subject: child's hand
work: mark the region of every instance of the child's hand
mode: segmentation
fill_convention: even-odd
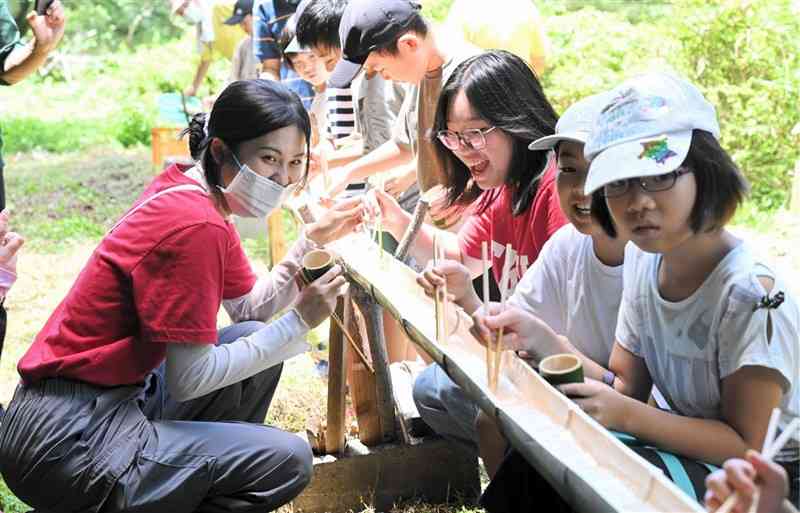
[[[632,399],[620,393],[602,382],[587,378],[584,383],[572,383],[558,386],[560,391],[573,399],[578,406],[606,428],[625,432],[625,421],[628,416],[628,406]]]
[[[382,217],[383,230],[387,231],[393,235],[396,239],[402,236],[401,230],[397,229],[398,223],[403,217],[408,215],[394,198],[387,193],[378,189],[371,189],[365,197],[366,213],[369,218],[373,220],[378,217]]]
[[[501,305],[497,303],[490,303],[488,315],[484,313],[482,319],[478,316],[479,320],[487,332],[497,332],[500,328],[504,328],[503,349],[528,352],[537,361],[552,354],[563,352],[556,334],[544,321],[532,314],[515,306],[509,304],[503,312]]]
[[[723,468],[709,475],[706,479],[707,490],[705,496],[706,508],[712,512],[717,510],[727,499],[731,494],[736,493],[738,497],[738,501],[731,511],[737,513],[745,513],[749,511],[753,501],[757,483],[761,488],[760,496],[757,513],[769,513],[781,511],[781,505],[788,492],[788,478],[785,470],[778,464],[768,461],[755,451],[749,450],[746,455],[747,461],[736,458],[726,461]]]
[[[9,216],[7,210],[4,209],[0,214],[0,265],[12,273],[16,273],[16,269],[17,253],[24,242],[24,238],[17,233],[9,231]]]
[[[429,297],[434,297],[436,288],[447,285],[447,290],[451,300],[463,307],[463,303],[464,299],[475,294],[473,289],[469,271],[463,264],[452,260],[439,261],[435,267],[431,261],[423,272],[418,274],[417,278],[417,282]]]

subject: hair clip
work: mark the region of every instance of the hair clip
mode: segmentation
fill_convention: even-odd
[[[764,308],[768,310],[771,309],[776,309],[784,302],[785,296],[783,291],[778,291],[771,299],[769,294],[765,294],[755,305],[753,308],[754,312],[759,309]]]

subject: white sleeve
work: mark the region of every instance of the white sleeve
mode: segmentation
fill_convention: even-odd
[[[784,301],[779,307],[771,309],[763,308],[754,309],[766,292],[756,274],[749,276],[749,282],[743,281],[732,285],[724,306],[724,312],[720,320],[718,333],[719,347],[719,365],[720,377],[724,378],[745,366],[760,366],[770,368],[779,372],[785,380],[784,393],[797,381],[797,370],[800,363],[798,353],[800,349],[797,342],[798,324],[800,316],[796,299],[777,279],[768,296],[773,297],[779,292],[784,292]],[[771,337],[768,337],[768,325],[771,326]]]
[[[559,264],[558,260],[563,257],[558,252],[557,240],[572,240],[554,236],[546,242],[540,254],[531,267],[527,270],[508,301],[512,305],[522,309],[538,317],[558,334],[562,335],[566,334],[566,324],[563,317],[567,310],[563,302],[563,289],[566,285],[559,278]]]
[[[639,287],[641,283],[647,283],[647,276],[637,271],[643,264],[642,253],[630,242],[625,246],[623,276],[623,291],[617,319],[615,334],[615,339],[622,347],[640,358],[644,358],[641,341],[642,332],[644,329],[644,320],[641,312],[642,304]]]
[[[290,305],[300,291],[295,279],[302,266],[302,259],[305,254],[315,247],[314,243],[302,236],[295,243],[286,257],[265,275],[258,278],[257,282],[249,292],[243,296],[223,301],[224,307],[234,323],[246,320],[257,320],[265,322]]]
[[[309,328],[295,310],[291,310],[273,322],[245,337],[240,338],[230,343],[217,345],[182,343],[171,343],[167,345],[166,366],[166,381],[171,397],[180,402],[190,400],[241,381],[308,350],[309,346],[305,340]]]

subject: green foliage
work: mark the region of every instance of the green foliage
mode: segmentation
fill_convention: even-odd
[[[8,488],[4,481],[0,477],[0,511],[7,513],[23,513],[29,511],[31,508],[17,498]]]
[[[714,4],[699,0],[680,0],[676,5],[676,14],[673,32],[682,49],[675,61],[686,76],[700,87],[708,99],[716,106],[722,129],[722,143],[752,183],[752,197],[760,207],[771,210],[786,204],[791,186],[792,168],[800,156],[800,103],[800,19],[790,11],[788,1],[755,0],[747,2],[730,0]]]
[[[444,21],[454,0],[429,0],[424,2],[423,9],[425,16],[436,22],[440,23]]]
[[[127,104],[121,111],[116,132],[116,139],[125,147],[129,147],[138,144],[146,145],[150,143],[151,133],[151,129],[154,125],[153,116],[144,110],[135,108],[135,107]]]
[[[118,49],[122,44],[130,48],[143,44],[157,44],[179,37],[183,27],[176,26],[170,18],[168,0],[101,0],[89,2],[64,2],[67,9],[68,23],[65,38],[68,49],[73,52],[92,52]]]
[[[50,152],[64,152],[82,148],[106,141],[108,137],[107,129],[100,120],[69,120],[53,122],[31,117],[22,117],[18,118],[0,118],[0,125],[3,129],[4,153],[25,152],[36,150],[42,150]]]

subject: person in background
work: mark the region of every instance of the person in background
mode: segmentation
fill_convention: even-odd
[[[239,25],[243,31],[247,34],[245,38],[241,40],[233,55],[231,71],[229,78],[229,83],[239,80],[246,80],[258,78],[258,64],[253,51],[253,18],[252,13],[254,0],[237,0],[232,14],[224,23],[229,26]]]
[[[180,16],[190,24],[196,27],[198,49],[200,53],[200,58],[191,85],[184,90],[185,96],[196,96],[207,74],[212,61],[221,58],[231,60],[239,42],[247,35],[241,27],[234,25],[226,25],[225,21],[230,17],[234,8],[235,0],[171,0],[173,14]]]
[[[331,171],[332,183],[329,193],[334,197],[349,184],[361,181],[372,175],[416,161],[416,166],[408,168],[414,179],[405,182],[413,184],[399,196],[398,200],[403,207],[416,205],[420,190],[426,191],[444,182],[443,168],[428,132],[432,128],[438,99],[443,86],[460,63],[479,53],[479,49],[460,40],[444,37],[422,14],[418,3],[408,0],[350,0],[345,9],[339,31],[342,48],[342,56],[330,80],[331,85],[341,87],[350,84],[362,68],[369,72],[378,73],[385,79],[409,84],[409,88],[395,126],[392,139],[362,158]]]
[[[307,82],[303,80],[282,60],[279,42],[284,28],[298,8],[299,0],[256,0],[253,9],[253,45],[255,57],[260,66],[260,78],[264,78],[283,82],[300,97],[306,109],[310,108],[314,95],[313,87]]]
[[[9,217],[7,209],[3,209],[0,213],[0,307],[4,304],[7,295],[17,278],[16,270],[17,254],[25,240],[18,234],[9,230]],[[0,319],[0,353],[1,353],[5,338],[6,332],[6,318],[4,314]],[[0,422],[4,414],[4,410],[2,405],[0,405]]]
[[[37,15],[34,11],[28,13],[26,19],[31,28],[34,37],[27,44],[21,40],[18,28],[9,10],[7,0],[0,0],[0,85],[9,86],[19,83],[38,69],[45,61],[48,55],[57,47],[63,36],[65,27],[64,9],[60,0],[53,0],[44,15]],[[3,229],[7,230],[8,217],[6,211],[6,195],[4,179],[4,171],[2,130],[0,128],[0,207]],[[0,239],[3,254],[13,256],[21,243],[19,238],[8,239],[5,233]],[[5,307],[5,293],[0,302],[0,359],[2,356],[3,342],[7,320],[7,313]],[[0,267],[4,263],[0,259]]]
[[[780,465],[764,458],[759,452],[749,450],[744,459],[734,458],[725,462],[722,469],[715,471],[706,478],[707,491],[705,497],[705,505],[709,512],[716,512],[732,493],[736,493],[739,498],[731,513],[748,513],[755,499],[756,487],[760,490],[756,513],[798,513],[798,508],[787,499],[789,491],[789,480],[786,470]]]
[[[340,139],[339,144],[344,146],[326,155],[330,167],[343,165],[374,150],[391,138],[392,130],[405,95],[405,89],[401,84],[385,80],[376,73],[366,72],[357,77],[347,94],[356,99],[351,103],[355,116],[356,133],[361,144],[350,144]],[[339,27],[342,15],[347,4],[347,0],[313,0],[301,2],[297,12],[296,38],[299,44],[309,49],[324,65],[328,73],[332,72],[341,58],[341,48],[339,34]],[[345,101],[339,88],[338,104]]]
[[[329,138],[330,133],[328,123],[327,98],[325,93],[326,89],[326,83],[330,75],[321,59],[317,58],[307,47],[303,47],[298,41],[290,23],[286,25],[281,36],[280,45],[284,62],[304,80],[311,84],[314,90],[314,98],[309,109],[312,125],[312,153],[316,150],[319,144],[324,144]]]
[[[455,0],[450,9],[444,25],[467,41],[483,49],[504,49],[521,57],[531,65],[539,76],[544,72],[549,51],[549,42],[546,35],[544,22],[533,0],[503,0],[502,5],[497,8],[487,8],[487,3],[483,0]]]

